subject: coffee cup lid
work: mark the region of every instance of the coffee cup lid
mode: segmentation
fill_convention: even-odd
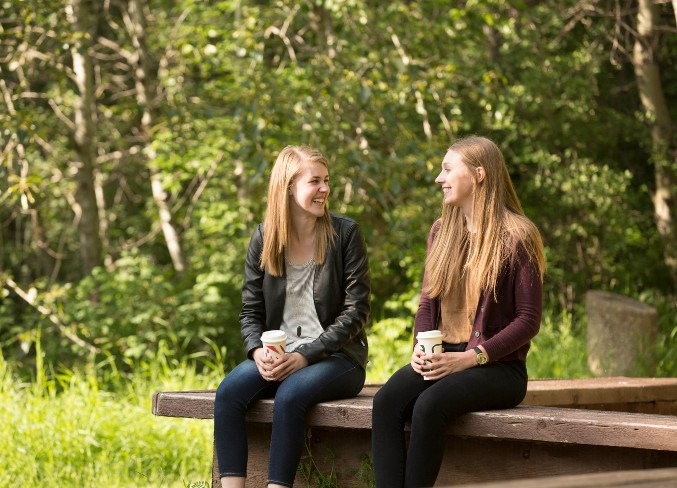
[[[271,331],[266,331],[262,333],[261,340],[263,341],[276,342],[286,340],[286,335],[284,331],[278,330],[269,330]]]
[[[420,332],[416,335],[418,340],[423,339],[437,338],[441,338],[443,334],[438,330],[433,330],[429,331],[424,331]]]

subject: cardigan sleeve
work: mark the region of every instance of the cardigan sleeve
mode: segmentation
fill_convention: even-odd
[[[520,359],[525,360],[529,342],[539,332],[542,312],[543,296],[543,287],[537,264],[529,260],[525,249],[520,245],[517,250],[513,266],[511,271],[512,277],[503,283],[504,288],[500,292],[504,294],[513,294],[514,310],[502,310],[502,316],[514,317],[502,329],[485,342],[481,342],[492,361],[516,354]]]

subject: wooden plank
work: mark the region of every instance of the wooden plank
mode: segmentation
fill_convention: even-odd
[[[461,416],[449,425],[448,434],[457,436],[514,439],[527,439],[535,441],[642,448],[660,450],[677,451],[677,417],[660,415],[624,413],[528,406],[520,406],[514,409],[475,412]],[[319,404],[309,411],[307,424],[316,427],[370,429],[372,398],[367,395],[361,395],[356,398]],[[156,415],[177,416],[196,418],[213,418],[213,395],[206,392],[183,392],[175,394],[158,393],[154,400],[153,411]],[[273,400],[261,400],[255,404],[246,416],[250,422],[265,423],[272,421]]]
[[[554,406],[567,406],[576,407],[588,405],[647,403],[664,402],[669,404],[677,401],[677,378],[646,378],[609,377],[603,378],[537,380],[529,381],[527,394],[523,403],[531,405]]]
[[[216,393],[212,390],[201,390],[197,391],[167,392],[153,393],[152,413],[157,416],[205,419],[213,419],[214,397]],[[350,426],[371,429],[371,411],[373,395],[361,393],[357,398],[322,403],[309,412],[308,420],[310,424],[344,426],[348,422],[356,422]],[[273,399],[267,399],[258,401],[248,412],[248,420],[255,422],[270,422],[272,418]],[[328,415],[326,419],[320,418],[324,415]]]
[[[677,415],[677,378],[641,378],[619,377],[605,377],[601,378],[555,379],[529,380],[526,397],[521,404],[526,405],[555,406],[571,408],[585,408],[599,410],[621,411],[670,415]],[[382,384],[378,383],[369,383],[362,392],[373,395]]]
[[[613,447],[601,448],[597,446],[543,443],[530,441],[478,439],[448,438],[443,463],[436,486],[493,481],[602,472],[626,469],[651,469],[677,466],[677,453],[671,452]]]
[[[628,470],[602,473],[548,477],[541,477],[533,479],[524,479],[498,482],[476,483],[457,485],[461,488],[611,488],[615,487],[634,488],[672,488],[677,486],[677,468],[665,468],[663,469]]]
[[[550,407],[521,406],[513,409],[476,412],[458,417],[449,427],[448,434],[460,436],[500,438],[604,446],[612,446],[671,451],[677,451],[677,418],[672,416],[570,409]]]
[[[664,415],[677,415],[677,401],[656,401],[654,402],[622,403],[612,403],[588,404],[571,406],[567,405],[557,405],[562,408],[571,408],[597,410],[636,413],[640,413]]]
[[[195,391],[167,392],[157,392],[153,394],[152,405],[152,414],[158,416],[206,419],[213,419],[213,414],[215,390],[197,390]]]
[[[532,405],[587,408],[598,410],[607,410],[677,415],[677,378],[598,378],[543,380],[533,380],[528,382],[528,391],[522,405]],[[161,392],[153,394],[153,414],[161,416],[197,418],[213,418],[213,390],[200,390],[177,392]],[[365,386],[360,395],[362,397],[372,397],[382,385],[377,382]]]
[[[595,446],[544,443],[528,441],[451,437],[447,441],[443,462],[436,486],[449,486],[461,484],[544,477],[625,470],[653,469],[677,466],[677,453],[625,448],[606,447],[602,449]],[[363,475],[369,476],[367,460],[370,455],[371,431],[360,429],[330,429],[313,427],[307,445],[312,455],[312,463],[322,475],[335,474],[337,487],[363,487],[368,485]],[[265,487],[268,461],[267,451],[270,437],[270,424],[257,424],[254,431],[250,431],[250,451],[247,487]],[[307,486],[305,477],[299,471],[294,486],[298,488]],[[302,460],[302,464],[311,463],[307,454]],[[311,479],[309,486],[318,486],[317,479]],[[214,486],[219,487],[217,476]]]

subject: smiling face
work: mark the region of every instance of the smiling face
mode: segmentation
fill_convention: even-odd
[[[291,193],[290,200],[292,215],[322,217],[324,214],[328,196],[330,191],[328,170],[326,166],[318,162],[305,162],[297,176],[295,177],[290,189]]]
[[[448,151],[443,159],[441,172],[435,180],[436,183],[441,185],[444,196],[444,204],[461,207],[467,216],[471,214],[472,208],[473,190],[477,180],[469,167],[464,163],[460,154],[453,151]]]

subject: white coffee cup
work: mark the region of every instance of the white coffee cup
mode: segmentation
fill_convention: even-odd
[[[274,360],[278,359],[285,355],[286,337],[287,339],[285,332],[278,330],[271,330],[263,332],[261,339],[266,357],[270,357]]]
[[[442,342],[443,334],[438,330],[433,330],[429,331],[419,332],[416,337],[417,341],[416,349],[426,354],[432,354],[438,352],[443,352],[443,346]],[[424,377],[425,381],[429,379],[428,377]]]

